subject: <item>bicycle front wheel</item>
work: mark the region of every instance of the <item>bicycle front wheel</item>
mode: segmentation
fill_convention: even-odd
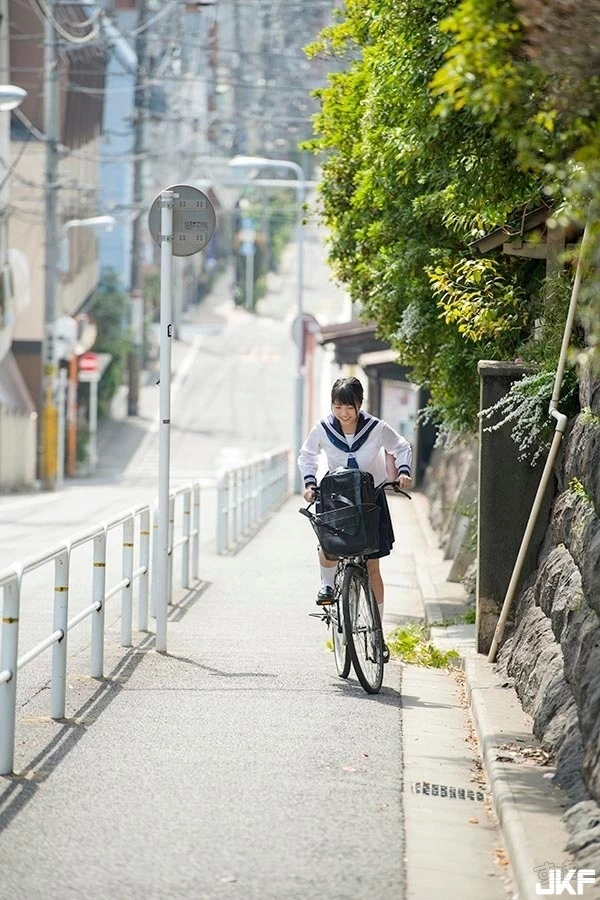
[[[349,566],[346,570],[343,587],[343,613],[349,653],[357,678],[366,692],[373,694],[380,690],[383,678],[383,635],[379,613],[365,572],[354,566]]]
[[[350,656],[345,632],[342,605],[340,602],[335,602],[330,608],[332,640],[336,667],[339,676],[343,678],[347,678],[350,670],[351,664]]]

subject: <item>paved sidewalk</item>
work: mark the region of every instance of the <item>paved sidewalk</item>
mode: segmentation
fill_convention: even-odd
[[[416,507],[421,534],[429,552],[418,568],[419,587],[426,621],[430,627],[432,640],[441,650],[456,649],[460,653],[471,711],[497,816],[501,826],[517,895],[522,900],[536,897],[537,869],[545,869],[548,865],[560,868],[570,857],[565,848],[570,837],[562,820],[568,800],[563,791],[552,784],[554,769],[541,763],[545,757],[532,731],[532,720],[523,710],[514,689],[475,648],[475,625],[460,624],[460,619],[467,610],[463,588],[446,580],[453,560],[444,560],[442,551],[438,549],[436,536],[428,522],[426,498],[418,495]],[[600,896],[597,889],[587,888],[588,898]]]

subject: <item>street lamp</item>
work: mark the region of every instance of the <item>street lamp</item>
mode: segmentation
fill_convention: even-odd
[[[70,268],[69,259],[68,231],[73,228],[80,227],[102,230],[106,232],[111,232],[116,223],[116,219],[110,215],[101,215],[82,219],[72,219],[65,222],[61,228],[60,254],[59,269],[63,274],[68,272]]]
[[[27,92],[23,89],[17,86],[11,85],[0,85],[0,111],[11,111],[19,106],[27,95]]]
[[[303,231],[302,218],[306,187],[306,180],[304,172],[301,166],[293,161],[247,156],[237,156],[229,161],[229,166],[234,169],[247,170],[275,167],[288,169],[293,171],[297,179],[296,195],[297,199],[296,234],[298,253],[297,278],[297,359],[295,392],[294,469],[294,489],[295,493],[301,493],[301,478],[296,462],[302,444],[303,434],[303,339],[302,326],[303,304]]]

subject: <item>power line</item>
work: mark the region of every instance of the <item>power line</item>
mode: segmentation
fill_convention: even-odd
[[[46,4],[45,0],[32,0],[33,7],[39,7],[43,17],[49,22],[55,32],[69,43],[80,46],[89,44],[93,40],[99,35],[99,27],[97,23],[93,27],[89,34],[82,37],[77,37],[67,32],[54,16],[50,7]]]

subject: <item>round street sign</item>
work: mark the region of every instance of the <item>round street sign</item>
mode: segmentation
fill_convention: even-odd
[[[174,256],[190,256],[205,248],[213,235],[216,224],[216,217],[213,205],[207,195],[191,185],[174,185],[164,189],[174,193],[173,208],[173,239],[172,250]],[[150,209],[148,221],[150,233],[156,244],[160,246],[161,209],[160,204],[161,192],[154,200]]]

